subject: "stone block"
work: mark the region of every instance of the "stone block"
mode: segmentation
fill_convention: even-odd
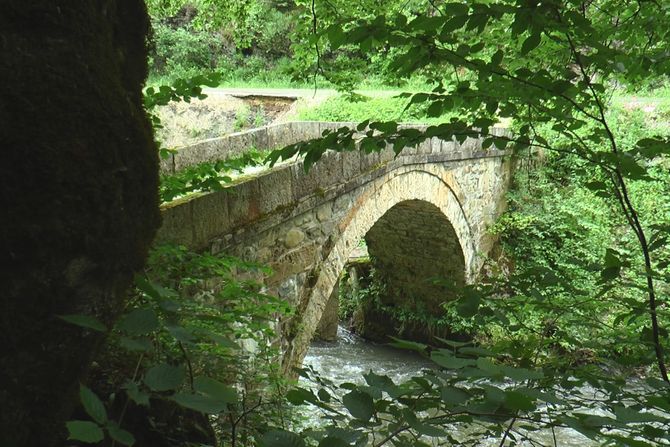
[[[268,135],[266,126],[261,128],[255,129],[249,131],[251,137],[251,141],[252,147],[259,149],[269,149],[268,144]]]
[[[277,124],[274,124],[266,127],[267,143],[267,147],[270,149],[275,149],[282,148],[289,144],[287,135],[291,127],[291,123],[281,123]]]
[[[257,179],[252,179],[239,183],[225,189],[227,193],[228,213],[231,228],[235,227],[255,221],[260,215],[260,199],[259,184]]]
[[[332,204],[333,203],[329,202],[319,207],[316,211],[316,217],[319,222],[324,222],[330,220],[332,217]]]
[[[284,245],[289,249],[297,247],[305,238],[305,234],[300,228],[294,227],[289,230],[286,234],[284,238]]]
[[[321,137],[320,128],[320,122],[296,122],[292,124],[292,138],[294,142],[305,141]]]
[[[316,257],[317,253],[317,246],[313,243],[307,243],[287,252],[275,262],[269,265],[273,271],[273,278],[285,278],[291,275],[309,271],[313,268],[317,261]]]
[[[259,191],[259,210],[261,214],[267,214],[279,208],[287,206],[291,204],[293,200],[292,181],[292,172],[290,166],[282,166],[256,178],[258,179]]]
[[[361,152],[357,149],[353,151],[341,152],[340,155],[342,162],[343,174],[346,179],[349,179],[359,174],[361,169]]]
[[[481,139],[477,138],[468,137],[461,145],[461,150],[467,152],[473,153],[481,149]]]
[[[456,139],[454,138],[450,141],[445,140],[441,140],[441,152],[444,153],[452,153],[457,151],[460,150],[460,145]]]
[[[228,214],[228,191],[223,190],[209,193],[196,198],[192,201],[193,211],[194,242],[196,246],[201,247],[208,246],[215,237],[227,233],[230,229]]]
[[[367,153],[363,152],[359,152],[360,154],[360,172],[365,172],[370,170],[378,166],[381,162],[381,158],[378,152]]]
[[[240,132],[231,134],[223,140],[219,150],[220,154],[219,159],[236,158],[249,151],[253,147],[255,142],[253,133],[249,132]]]
[[[326,152],[316,164],[312,165],[308,173],[304,172],[303,162],[290,165],[293,173],[293,194],[294,200],[299,200],[306,197],[314,195],[323,195],[326,189],[343,181],[344,177],[342,169],[342,160],[338,153],[332,152]]]
[[[188,247],[193,247],[194,237],[194,233],[192,215],[192,205],[191,201],[184,201],[164,205],[161,211],[162,219],[162,224],[157,233],[154,243],[159,244],[167,243],[184,245]]]
[[[433,140],[434,139],[430,138],[425,140],[420,144],[416,150],[418,154],[429,154],[433,153]]]
[[[169,175],[174,173],[174,155],[169,153],[166,158],[159,157],[159,173],[165,175]]]
[[[379,152],[379,162],[383,164],[392,161],[395,157],[395,153],[391,145],[387,145],[386,148]]]
[[[448,148],[442,140],[436,137],[432,137],[429,141],[430,141],[431,149],[431,154],[439,154],[448,149]]]
[[[221,157],[220,148],[223,138],[217,138],[203,141],[196,144],[178,149],[174,156],[174,167],[176,173],[190,166],[193,166],[204,162],[215,161]]]
[[[318,325],[314,336],[318,339],[326,341],[337,341],[337,332],[339,320],[338,312],[339,306],[338,292],[339,290],[339,284],[336,284],[333,291],[322,312],[321,318]]]

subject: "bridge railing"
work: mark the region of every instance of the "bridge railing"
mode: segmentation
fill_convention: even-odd
[[[327,129],[333,130],[342,127],[356,128],[357,122],[329,122],[297,121],[274,124],[241,132],[234,133],[221,137],[206,140],[187,146],[176,149],[168,158],[161,160],[160,170],[162,174],[173,174],[194,165],[237,157],[254,148],[260,150],[276,149],[303,141],[320,137],[323,131]],[[408,148],[403,151],[403,155],[413,155],[421,151],[425,153],[429,143],[433,153],[448,149],[440,144],[426,142],[419,148]],[[463,145],[472,147],[478,144],[477,139],[470,138]],[[503,128],[493,128],[494,134],[499,135],[504,135],[508,131]],[[424,129],[428,126],[406,124],[402,126]]]

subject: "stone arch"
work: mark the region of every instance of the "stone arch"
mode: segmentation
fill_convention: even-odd
[[[465,282],[465,258],[459,241],[453,226],[439,208],[430,202],[414,199],[397,203],[379,218],[365,235],[368,251],[378,275],[388,287],[380,298],[384,305],[394,307],[398,306],[417,312],[424,310],[433,315],[441,313],[441,303],[455,292],[453,286],[462,287]]]
[[[301,294],[301,306],[297,320],[293,322],[285,348],[284,369],[288,372],[294,367],[300,365],[309,345],[324,308],[338,279],[339,275],[351,253],[358,243],[389,210],[403,202],[424,203],[428,209],[437,210],[445,217],[458,241],[461,250],[465,282],[473,280],[476,251],[471,229],[457,194],[458,188],[452,176],[448,174],[440,176],[428,170],[406,167],[389,172],[380,183],[374,182],[367,185],[357,194],[351,209],[339,223],[332,248],[312,274],[312,279],[304,288]]]

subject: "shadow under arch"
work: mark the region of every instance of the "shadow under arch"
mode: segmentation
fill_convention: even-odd
[[[323,310],[352,251],[358,243],[388,211],[402,203],[411,203],[433,213],[437,210],[450,228],[460,248],[464,282],[470,282],[474,277],[474,266],[476,251],[471,229],[463,209],[454,190],[459,185],[450,185],[447,181],[428,171],[415,169],[389,173],[389,179],[379,186],[369,183],[357,196],[351,209],[338,225],[339,235],[335,241],[333,247],[319,265],[315,268],[311,284],[304,287],[300,294],[302,306],[291,325],[294,329],[286,341],[282,369],[291,376],[294,367],[301,365],[322,314]]]

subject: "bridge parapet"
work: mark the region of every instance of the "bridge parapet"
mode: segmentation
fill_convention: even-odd
[[[360,240],[369,236],[369,247],[378,246],[379,258],[391,266],[400,257],[411,259],[417,252],[424,258],[422,263],[407,267],[417,272],[425,271],[432,264],[449,263],[433,274],[462,270],[460,277],[470,282],[474,280],[482,264],[483,257],[493,246],[494,238],[486,231],[504,209],[506,193],[512,166],[505,152],[494,149],[482,150],[482,139],[470,138],[462,143],[433,138],[414,148],[407,148],[397,158],[390,147],[378,153],[344,152],[329,152],[305,174],[301,161],[283,163],[265,172],[240,178],[233,184],[220,191],[194,195],[165,205],[163,209],[163,224],[156,241],[182,244],[194,249],[226,253],[269,265],[274,273],[264,281],[270,292],[284,298],[296,307],[298,313],[284,331],[285,368],[289,369],[301,361],[343,267]],[[322,131],[354,123],[293,123],[284,130],[288,136],[281,145],[320,136]],[[437,245],[430,236],[431,231],[442,233],[444,240]],[[431,229],[421,232],[415,230],[421,222],[430,222]],[[426,287],[414,287],[406,293],[427,294]],[[212,149],[206,157],[222,154]],[[506,134],[506,129],[497,129],[500,135]]]
[[[320,137],[324,130],[333,130],[343,127],[356,128],[357,122],[327,122],[299,121],[274,124],[241,132],[234,133],[221,137],[204,140],[195,144],[178,148],[165,159],[161,160],[160,168],[161,174],[173,174],[191,166],[206,162],[210,162],[237,157],[253,148],[263,150],[280,148],[292,144]],[[420,152],[429,154],[447,150],[456,149],[449,146],[452,142],[444,142],[440,144],[433,141],[425,143],[418,148],[407,148],[403,151],[405,155]],[[499,136],[509,134],[506,128],[493,128],[493,134]],[[427,126],[405,124],[400,126],[421,129],[425,129]],[[477,145],[477,139],[470,139],[462,145]]]

